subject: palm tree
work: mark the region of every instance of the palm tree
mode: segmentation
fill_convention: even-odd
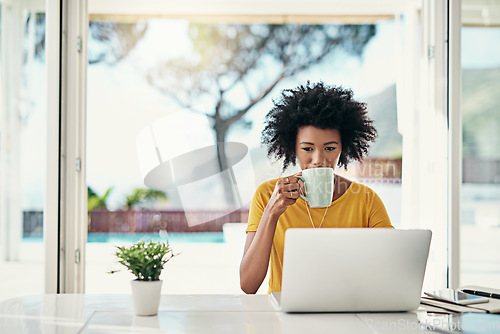
[[[106,200],[108,196],[112,189],[112,187],[108,188],[104,194],[105,195],[99,196],[89,185],[88,188],[88,210],[89,212],[94,210],[99,209],[107,210],[107,207]]]
[[[166,200],[167,196],[165,192],[158,190],[146,188],[135,188],[131,194],[126,197],[124,206],[126,209],[141,208],[149,207],[150,206],[159,200]]]

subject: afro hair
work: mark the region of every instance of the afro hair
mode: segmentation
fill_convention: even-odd
[[[262,132],[261,137],[262,144],[267,145],[269,157],[280,159],[284,158],[283,165],[283,171],[290,165],[296,165],[296,138],[299,128],[310,125],[320,129],[337,129],[340,133],[342,144],[342,152],[338,163],[339,167],[347,168],[348,163],[352,161],[360,161],[367,155],[370,143],[377,137],[377,132],[373,125],[373,121],[367,116],[366,104],[354,100],[352,90],[334,86],[326,86],[321,82],[314,84],[307,82],[306,86],[302,85],[294,89],[283,90],[280,100],[274,100],[274,106],[265,117],[265,127]]]

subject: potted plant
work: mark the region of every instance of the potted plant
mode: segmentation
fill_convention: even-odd
[[[160,280],[160,275],[163,267],[174,255],[167,242],[155,242],[151,240],[150,242],[140,241],[135,243],[128,247],[122,246],[118,246],[115,255],[119,260],[118,262],[124,266],[134,274],[136,279],[131,281],[134,308],[136,315],[147,316],[157,315],[161,293],[162,280]]]

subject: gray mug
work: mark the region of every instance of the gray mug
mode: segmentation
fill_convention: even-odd
[[[308,202],[311,208],[324,207],[329,207],[332,203],[334,183],[334,175],[333,168],[325,167],[321,167],[317,168],[313,168],[302,170],[302,176],[296,176],[304,182],[306,196],[300,194],[301,198]]]

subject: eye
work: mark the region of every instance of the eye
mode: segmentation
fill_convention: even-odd
[[[337,147],[326,147],[325,150],[328,151],[333,151],[337,149]]]
[[[313,151],[312,150],[312,148],[310,147],[304,147],[301,149],[307,152]]]

